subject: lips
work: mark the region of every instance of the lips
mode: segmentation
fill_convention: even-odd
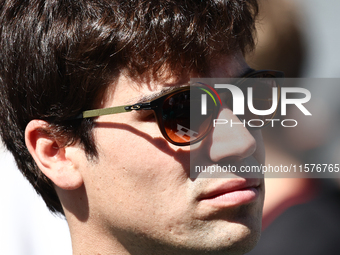
[[[253,179],[235,178],[233,179],[223,179],[223,182],[214,185],[205,189],[198,198],[200,202],[209,204],[216,207],[227,207],[236,206],[253,202],[259,197],[261,184],[261,179],[255,178]]]

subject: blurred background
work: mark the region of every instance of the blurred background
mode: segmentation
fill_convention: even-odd
[[[258,23],[258,41],[256,51],[247,57],[249,65],[256,69],[274,69],[284,71],[287,77],[318,78],[340,78],[340,14],[340,0],[260,0],[261,14]],[[339,181],[335,179],[315,179],[307,175],[300,178],[278,179],[266,178],[266,197],[263,220],[263,233],[259,244],[250,254],[254,255],[307,254],[340,254],[340,247],[337,243],[340,236],[340,206]],[[0,254],[13,255],[41,255],[72,254],[70,238],[66,221],[62,218],[56,217],[49,212],[42,200],[19,172],[10,154],[0,147],[0,165],[1,169],[0,188]],[[321,86],[313,88],[312,97],[318,97],[317,106],[313,111],[321,111],[323,119],[318,121],[312,119],[307,123],[301,123],[302,128],[289,132],[284,129],[264,130],[267,154],[267,163],[274,165],[283,162],[297,164],[312,162],[340,163],[340,141],[339,128],[340,104],[338,98],[340,88],[326,89]],[[308,88],[308,84],[297,84]]]
[[[287,86],[293,86],[304,87],[312,93],[312,99],[307,109],[311,111],[313,116],[309,118],[298,118],[298,108],[291,108],[288,114],[289,118],[298,119],[299,125],[295,128],[265,128],[263,132],[266,148],[266,163],[272,165],[295,165],[315,163],[340,164],[340,137],[339,132],[340,102],[338,98],[340,94],[340,39],[339,30],[340,19],[338,13],[340,9],[340,2],[333,0],[320,1],[312,0],[260,0],[260,17],[258,25],[258,43],[255,53],[248,56],[248,62],[254,69],[277,69],[285,72],[286,76],[297,80],[286,79]],[[262,236],[260,241],[253,251],[248,255],[313,255],[322,254],[333,255],[340,254],[340,246],[338,242],[340,235],[340,190],[339,173],[331,179],[323,178],[319,180],[315,174],[305,173],[297,178],[266,178],[266,195],[263,216]]]

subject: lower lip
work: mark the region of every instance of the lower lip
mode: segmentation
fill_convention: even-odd
[[[259,192],[258,188],[248,188],[246,189],[238,190],[219,195],[211,198],[207,198],[200,201],[206,203],[207,203],[212,206],[217,207],[230,207],[237,206],[250,203],[254,201],[258,198],[259,194]]]

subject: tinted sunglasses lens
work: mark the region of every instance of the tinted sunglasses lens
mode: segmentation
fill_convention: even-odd
[[[279,91],[277,81],[274,77],[270,77],[266,76],[265,78],[261,77],[253,77],[248,79],[240,86],[245,96],[245,106],[244,104],[245,114],[237,116],[242,120],[251,121],[252,125],[261,127],[269,123],[271,119],[273,119],[276,113],[279,100]],[[262,111],[262,113],[268,112],[264,115],[254,113],[248,106],[247,98],[251,98],[251,104],[255,110]],[[250,88],[252,95],[249,94],[249,88]]]
[[[207,101],[206,114],[202,116],[201,111],[202,94],[207,94],[205,91],[197,87],[193,87],[191,88],[187,88],[170,95],[165,99],[163,105],[162,120],[161,120],[164,127],[164,131],[169,140],[178,145],[187,145],[199,141],[208,133],[211,128],[216,108],[210,96]]]

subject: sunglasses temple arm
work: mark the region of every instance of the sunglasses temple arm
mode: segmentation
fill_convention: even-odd
[[[96,117],[104,115],[115,114],[120,113],[133,111],[129,108],[130,106],[131,105],[126,105],[124,106],[112,107],[108,108],[91,110],[85,111],[80,114],[73,119],[78,119],[87,118]]]
[[[143,110],[148,110],[152,109],[150,103],[140,103],[132,105],[127,105],[114,107],[99,109],[85,111],[80,114],[73,119],[80,119],[87,118],[96,117],[104,115],[107,115],[120,113],[129,112],[133,110],[140,110],[145,109]]]

